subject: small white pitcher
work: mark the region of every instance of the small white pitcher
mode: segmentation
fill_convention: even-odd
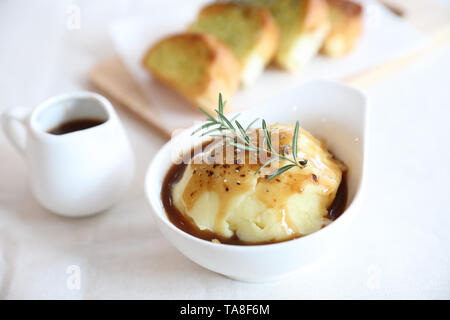
[[[110,207],[117,201],[132,179],[135,164],[132,151],[124,130],[110,102],[105,98],[95,93],[87,92],[80,92],[60,95],[49,99],[31,111],[21,108],[11,109],[2,115],[2,125],[6,135],[19,152],[26,159],[30,174],[32,191],[37,200],[50,211],[67,217],[78,217],[92,215]],[[50,134],[49,130],[69,121],[79,119],[96,119],[104,122],[89,128],[60,135]]]

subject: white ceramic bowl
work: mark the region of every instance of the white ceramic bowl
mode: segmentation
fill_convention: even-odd
[[[162,147],[149,166],[145,182],[146,193],[156,223],[163,234],[180,252],[201,266],[234,279],[251,282],[257,282],[274,280],[289,274],[319,257],[331,247],[335,247],[341,238],[351,236],[350,223],[359,210],[367,147],[367,102],[365,97],[360,91],[338,83],[323,81],[313,81],[270,100],[263,105],[244,112],[239,118],[243,125],[257,117],[263,118],[270,124],[277,123],[294,123],[299,119],[300,125],[316,136],[325,140],[328,147],[336,156],[348,165],[349,171],[347,176],[348,186],[347,208],[339,218],[328,226],[312,234],[296,239],[275,244],[244,246],[212,243],[192,236],[179,229],[170,222],[163,207],[161,199],[161,188],[164,177],[172,164],[171,159],[181,152],[191,149],[193,145],[200,143],[200,139],[194,141],[190,135],[194,127],[190,128],[174,138]]]

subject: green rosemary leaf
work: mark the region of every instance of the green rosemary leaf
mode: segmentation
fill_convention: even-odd
[[[264,168],[273,162],[280,159],[276,158],[273,158],[269,160],[262,165],[255,171],[255,175],[257,174]]]
[[[219,110],[220,114],[223,114],[223,111],[226,104],[226,100],[224,103],[223,98],[221,93],[219,93]]]
[[[248,125],[246,131],[245,129],[246,133],[252,126],[255,122],[259,120],[259,118],[257,118],[254,120]]]
[[[202,130],[206,129],[214,125],[219,125],[216,123],[212,122],[208,122],[204,124],[192,132],[191,135],[193,135],[198,132]]]
[[[223,98],[221,93],[219,93],[219,102],[218,104],[220,112],[224,111],[223,110]]]
[[[234,116],[229,120],[231,123],[237,119],[240,115],[240,113],[239,113]]]
[[[274,153],[277,154],[277,153],[274,149],[272,145],[271,136],[271,131],[270,133],[267,129],[267,126],[265,120],[262,120],[262,127],[265,139],[270,153]]]
[[[265,131],[267,131],[267,127],[266,123],[264,119],[262,119],[262,129]]]
[[[216,111],[218,114],[219,118],[225,122],[226,124],[227,125],[228,125],[231,130],[235,130],[235,129],[231,122],[227,119],[225,115],[217,110]]]
[[[292,148],[293,158],[296,163],[298,163],[297,160],[297,143],[298,139],[299,123],[297,120],[296,123],[293,136],[292,144]]]
[[[287,165],[280,168],[267,178],[267,181],[269,181],[274,178],[283,173],[296,166],[297,165],[292,164],[291,165]]]
[[[266,179],[270,180],[277,176],[294,167],[304,168],[307,164],[307,160],[303,159],[298,162],[297,157],[299,124],[298,120],[296,123],[292,143],[292,147],[293,159],[286,156],[287,149],[289,144],[284,146],[281,153],[274,149],[271,138],[272,131],[268,131],[266,122],[262,118],[262,128],[264,136],[263,141],[266,141],[266,146],[259,147],[254,145],[247,132],[259,118],[255,119],[248,125],[245,131],[239,121],[236,120],[239,114],[235,115],[230,121],[224,114],[223,111],[226,103],[223,99],[222,94],[219,94],[218,109],[214,111],[217,113],[217,118],[213,117],[209,112],[202,108],[199,109],[209,118],[204,124],[192,132],[192,135],[200,131],[205,130],[200,136],[208,135],[212,137],[219,137],[225,139],[230,139],[230,145],[242,150],[256,152],[258,155],[263,152],[271,155],[271,158],[259,167],[255,174],[259,173],[262,169],[277,160],[285,160],[291,163],[280,168]],[[218,131],[222,134],[212,134]],[[233,121],[236,126],[233,126]]]
[[[208,120],[210,120],[214,122],[217,122],[217,120],[210,114],[204,109],[201,107],[198,108],[210,119]]]
[[[246,136],[246,133],[241,124],[236,120],[235,119],[235,123],[238,128],[243,136]]]
[[[230,145],[237,147],[237,148],[249,151],[257,152],[258,150],[257,148],[245,145],[244,144],[231,142]]]
[[[215,128],[202,133],[200,136],[201,136],[201,137],[212,133],[218,131],[222,131],[222,128],[218,127],[219,128]]]
[[[235,123],[238,128],[240,131],[243,137],[247,143],[248,145],[250,141],[250,139],[246,133],[246,132],[243,128],[241,124],[236,120],[235,119]]]

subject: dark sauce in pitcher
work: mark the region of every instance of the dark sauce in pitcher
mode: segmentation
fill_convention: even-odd
[[[47,131],[48,133],[56,135],[61,135],[69,133],[86,129],[97,126],[105,122],[104,120],[95,119],[89,118],[80,118],[82,119],[69,120],[71,121],[64,122],[54,128]]]

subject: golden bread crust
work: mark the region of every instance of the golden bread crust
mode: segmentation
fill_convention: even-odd
[[[267,65],[277,52],[280,37],[278,28],[268,9],[234,2],[216,2],[202,8],[197,17],[198,20],[209,16],[216,16],[228,11],[240,9],[244,16],[248,16],[249,19],[255,19],[256,16],[259,25],[259,29],[257,32],[257,40],[252,50],[248,55],[255,54],[259,55],[264,60],[264,64]],[[247,61],[241,61],[241,70],[243,70]]]
[[[261,32],[261,40],[258,47],[257,52],[268,62],[274,58],[278,49],[279,45],[280,37],[280,33],[275,21],[272,17],[269,10],[263,8],[259,8],[259,14],[263,23],[263,28]]]
[[[328,23],[328,5],[326,0],[305,0],[306,2],[305,17],[304,15],[303,30],[311,32],[324,25]]]
[[[346,16],[351,17],[352,17],[356,16],[361,17],[363,12],[362,7],[361,5],[355,2],[353,2],[349,0],[326,0],[329,6],[338,8],[343,12],[344,12]]]
[[[360,4],[347,0],[327,0],[330,8],[330,14],[338,15],[338,17],[334,17],[334,21],[330,16],[331,24],[331,29],[321,49],[321,53],[333,57],[337,57],[345,55],[353,49],[356,43],[358,38],[362,32],[363,12],[362,6]]]
[[[214,37],[207,34],[187,32],[173,35],[165,38],[156,43],[148,50],[143,59],[143,66],[152,73],[154,77],[177,91],[190,101],[197,107],[200,106],[212,113],[216,107],[219,93],[220,93],[229,101],[239,85],[240,64],[233,53],[229,48]],[[152,55],[166,42],[177,42],[177,55],[184,49],[196,46],[204,48],[208,54],[204,57],[206,66],[200,79],[187,87],[175,81],[157,66],[148,63]]]
[[[280,67],[290,72],[297,72],[318,52],[329,29],[328,12],[328,6],[326,0],[275,0],[271,1],[265,0],[251,0],[251,3],[257,6],[267,8],[273,16],[280,31],[280,44],[274,59]]]

